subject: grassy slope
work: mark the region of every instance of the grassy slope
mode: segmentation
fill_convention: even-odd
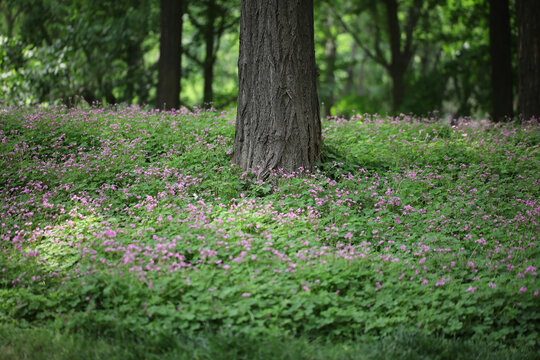
[[[466,349],[440,337],[464,339],[505,347],[538,348],[538,287],[536,283],[539,186],[538,124],[527,124],[521,127],[463,122],[455,128],[438,121],[368,117],[345,121],[329,121],[324,124],[325,150],[318,172],[293,177],[277,172],[275,181],[264,185],[230,165],[233,131],[231,114],[211,112],[156,113],[138,109],[54,109],[2,109],[0,155],[1,189],[0,320],[9,326],[45,326],[52,329],[128,339],[145,337],[147,345],[178,334],[228,332],[259,337],[292,335],[302,338],[291,346],[302,350],[308,339],[323,337],[337,343],[371,344],[382,337],[390,349],[414,349],[414,341],[425,339],[435,347]],[[22,341],[17,335],[3,337],[4,346]],[[69,334],[60,341],[71,344]],[[335,344],[340,356],[347,352]]]

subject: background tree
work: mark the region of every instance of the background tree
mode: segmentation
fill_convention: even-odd
[[[533,117],[540,117],[540,21],[540,1],[534,0],[517,0],[516,5],[518,32],[519,79],[519,112],[522,117],[526,119]]]
[[[234,7],[238,6],[237,1],[225,0],[204,0],[191,7],[189,14],[190,23],[194,26],[195,30],[194,38],[202,39],[204,46],[204,53],[202,61],[192,50],[186,53],[192,61],[202,68],[204,85],[203,92],[203,101],[206,105],[214,102],[214,93],[213,89],[214,79],[214,71],[215,65],[218,59],[218,54],[222,38],[225,33],[237,25],[238,20]]]
[[[491,73],[485,70],[491,67],[489,44],[489,8],[485,2],[477,1],[453,0],[438,4],[430,20],[432,24],[425,24],[422,30],[426,39],[422,42],[432,49],[436,48],[440,49],[437,62],[431,71],[431,76],[421,83],[425,99],[430,99],[429,91],[433,91],[433,86],[442,87],[441,101],[442,111],[452,119],[465,116],[486,116],[492,109],[491,80]],[[422,90],[417,87],[411,87],[408,92],[422,94]],[[422,100],[418,97],[417,102]]]
[[[491,82],[493,105],[492,117],[494,121],[502,121],[513,116],[512,66],[511,61],[511,38],[509,5],[508,0],[489,0],[489,18],[490,40],[491,70]]]
[[[359,30],[351,27],[336,11],[335,13],[341,25],[353,38],[368,57],[386,69],[392,81],[392,106],[394,110],[398,109],[403,101],[405,93],[405,74],[415,50],[414,41],[414,30],[421,15],[424,0],[415,0],[406,10],[406,19],[404,25],[400,24],[399,15],[399,8],[397,0],[385,0],[380,3],[376,2],[366,2],[359,6],[355,4],[356,11],[361,12],[368,11],[371,19],[370,25],[371,29],[371,46],[367,45],[367,41],[361,38]],[[389,60],[383,48],[382,36],[387,39],[389,47]],[[379,9],[383,5],[383,12]],[[387,24],[382,28],[380,24]]]
[[[96,101],[112,103],[121,102],[148,103],[149,91],[153,87],[151,70],[144,60],[144,56],[148,51],[148,45],[145,41],[152,26],[153,10],[149,2],[138,0],[121,0],[113,2],[103,0],[89,1],[75,0],[58,1],[50,0],[22,0],[4,2],[0,10],[4,13],[19,14],[10,26],[13,36],[0,43],[5,52],[0,65],[0,70],[8,84],[2,88],[2,98],[18,103],[51,103],[62,101],[69,103],[74,96],[78,95],[90,102]],[[0,22],[6,17],[0,17]]]
[[[181,76],[182,38],[182,26],[183,4],[182,0],[161,0],[160,29],[160,50],[158,70],[159,71],[158,80],[156,102],[156,107],[167,109],[176,108],[180,108]]]
[[[321,127],[316,82],[316,70],[314,49],[313,0],[290,1],[286,0],[241,0],[241,12],[238,103],[233,161],[243,170],[251,169],[256,172],[259,179],[268,178],[271,169],[281,169],[289,173],[295,171],[300,167],[311,169],[319,158],[321,147]]]
[[[319,2],[315,8],[320,14],[318,21],[317,27],[321,29],[319,34],[324,36],[318,37],[318,42],[319,48],[324,48],[323,56],[316,60],[320,71],[324,74],[324,78],[319,78],[318,86],[320,98],[323,106],[325,116],[331,116],[331,111],[334,105],[335,100],[336,82],[336,72],[338,69],[337,45],[336,40],[338,28],[334,24],[335,20],[326,3]]]
[[[418,21],[423,4],[423,0],[414,0],[413,4],[408,8],[406,21],[403,31],[401,28],[398,16],[398,4],[397,0],[383,0],[385,6],[391,57],[389,61],[385,61],[377,41],[375,44],[375,59],[378,59],[388,71],[392,79],[393,85],[392,91],[393,105],[393,109],[396,110],[400,107],[403,101],[405,93],[405,74],[415,50],[413,43],[413,33]]]
[[[76,94],[81,94],[89,102],[96,101],[100,102],[104,101],[110,104],[127,102],[148,103],[148,91],[152,86],[150,79],[150,68],[143,68],[143,56],[146,51],[144,41],[152,24],[148,15],[152,12],[149,3],[141,0],[124,0],[112,2],[105,0],[100,0],[89,2],[81,0],[72,0],[66,3],[68,13],[73,13],[73,17],[65,16],[68,20],[65,30],[52,28],[59,33],[53,36],[59,42],[59,46],[67,46],[73,53],[69,55],[69,75],[79,82],[74,90]]]
[[[492,97],[504,89],[515,104],[518,91],[517,71],[518,55],[517,46],[516,5],[522,1],[509,1],[511,42],[511,72],[515,89],[511,94],[507,85],[494,85],[510,71],[496,71],[500,75],[492,82],[491,63],[503,57],[490,55],[490,25],[490,9],[488,0],[334,0],[316,2],[314,10],[315,53],[319,71],[318,84],[325,115],[349,117],[355,112],[398,114],[402,112],[431,117],[434,110],[440,110],[440,115],[450,118],[465,116],[483,117],[494,111],[494,106],[504,103]],[[19,104],[73,102],[74,96],[81,96],[89,102],[140,104],[156,104],[158,95],[160,47],[160,2],[136,0],[94,0],[0,0],[0,98],[5,102]],[[238,95],[239,0],[204,0],[190,3],[189,14],[183,16],[181,73],[182,105],[197,106],[210,102],[217,108],[236,106]],[[524,66],[523,81],[538,78]],[[523,51],[531,51],[531,47],[524,46]]]
[[[15,23],[17,19],[22,13],[22,7],[15,6],[15,0],[0,0],[0,13],[3,13],[4,22],[0,22],[2,26],[2,33],[6,34],[7,37],[10,38],[13,36],[14,32]]]

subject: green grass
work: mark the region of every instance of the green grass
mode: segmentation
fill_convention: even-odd
[[[392,336],[385,337],[376,342],[352,342],[338,343],[326,341],[322,339],[269,337],[263,338],[238,337],[231,334],[201,334],[190,338],[175,336],[161,339],[125,338],[96,337],[80,334],[59,333],[44,329],[22,329],[11,327],[0,327],[0,351],[3,360],[40,360],[45,358],[49,360],[106,359],[110,360],[149,359],[203,359],[207,360],[266,359],[300,360],[393,359],[439,359],[443,360],[476,359],[489,360],[534,359],[536,354],[529,350],[511,349],[502,350],[492,344],[469,341],[445,339],[428,336],[419,332],[398,332]]]

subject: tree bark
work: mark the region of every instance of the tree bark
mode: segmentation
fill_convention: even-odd
[[[490,10],[489,21],[490,25],[490,48],[492,71],[491,79],[493,108],[492,119],[497,122],[509,119],[513,116],[512,72],[511,57],[511,41],[510,20],[509,5],[508,0],[489,0]]]
[[[160,56],[158,64],[158,81],[156,106],[161,109],[171,109],[180,107],[181,75],[181,66],[182,46],[181,42],[182,36],[182,18],[183,10],[182,5],[182,0],[161,0],[161,6],[160,29],[161,33],[160,38]]]
[[[252,171],[262,180],[268,178],[272,169],[279,170],[289,173],[296,171],[300,168],[312,169],[319,158],[321,149],[321,129],[320,114],[316,84],[316,69],[314,49],[313,0],[242,0],[241,5],[239,71],[239,90],[233,162],[245,171]]]
[[[519,85],[519,114],[526,120],[533,118],[540,118],[540,17],[540,1],[536,0],[516,0],[516,7],[518,30],[518,63],[519,69],[518,73]]]

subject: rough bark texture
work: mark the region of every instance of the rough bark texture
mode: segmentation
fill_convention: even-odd
[[[233,161],[242,169],[254,171],[260,179],[267,179],[270,169],[282,169],[289,173],[295,171],[300,167],[311,170],[319,157],[321,149],[321,128],[316,81],[316,69],[314,51],[313,0],[242,0],[241,15],[239,68],[239,91]]]
[[[161,0],[160,50],[160,54],[158,66],[158,84],[157,91],[156,106],[161,109],[166,109],[179,108],[180,104],[181,59],[182,51],[181,38],[182,40],[182,0]]]
[[[517,0],[516,5],[518,29],[519,87],[519,112],[522,117],[527,120],[533,117],[540,118],[540,17],[540,0]]]
[[[511,54],[511,42],[510,19],[509,5],[508,0],[490,0],[490,47],[492,70],[492,91],[493,111],[492,116],[493,120],[499,122],[512,117],[513,113],[512,75]]]

